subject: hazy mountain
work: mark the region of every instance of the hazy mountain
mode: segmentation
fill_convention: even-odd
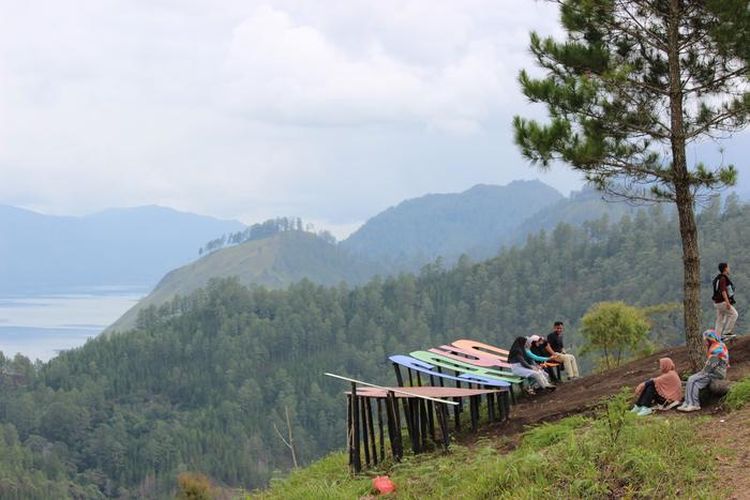
[[[525,219],[516,229],[508,243],[524,243],[528,235],[537,233],[541,230],[552,230],[561,222],[579,226],[588,221],[601,218],[605,213],[611,221],[618,221],[626,214],[634,215],[639,208],[624,202],[605,201],[601,193],[590,187],[587,187],[580,191],[574,192],[568,197],[560,200],[541,209]]]
[[[331,242],[312,233],[301,231],[284,231],[268,237],[221,249],[168,273],[148,296],[142,300],[110,327],[106,331],[124,331],[134,327],[139,312],[151,305],[159,306],[177,295],[185,296],[206,285],[213,278],[237,277],[243,285],[261,285],[271,288],[282,288],[306,278],[316,284],[335,285],[343,281],[352,284],[359,284],[383,269],[373,264],[351,257],[347,252]]]
[[[513,236],[528,217],[542,209],[563,200],[563,196],[553,188],[539,181],[515,181],[505,186],[477,185],[462,193],[440,194],[430,194],[419,198],[407,200],[373,217],[340,245],[355,254],[365,255],[372,258],[412,263],[418,266],[439,256],[451,260],[466,252],[475,258],[495,255],[503,244],[513,240]]]
[[[118,285],[150,287],[168,271],[197,257],[198,250],[203,243],[218,234],[244,229],[244,225],[236,221],[220,220],[157,206],[111,209],[91,215],[79,217],[45,215],[9,206],[0,206],[0,293],[25,293]]]

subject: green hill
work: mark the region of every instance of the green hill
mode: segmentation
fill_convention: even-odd
[[[379,270],[377,266],[361,259],[355,259],[334,244],[309,232],[299,231],[283,231],[269,237],[249,241],[239,245],[227,247],[209,254],[191,263],[170,272],[158,283],[154,290],[109,327],[105,333],[130,330],[135,326],[139,312],[151,306],[160,306],[178,295],[185,296],[206,285],[211,279],[236,277],[241,284],[264,286],[275,290],[305,279],[324,285],[336,285],[343,281],[352,284],[364,282]]]

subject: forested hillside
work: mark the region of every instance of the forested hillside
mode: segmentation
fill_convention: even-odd
[[[374,381],[394,382],[387,355],[470,336],[506,346],[515,335],[546,331],[556,318],[568,323],[568,344],[576,344],[576,322],[593,302],[618,299],[644,306],[681,299],[680,250],[675,218],[658,207],[613,224],[604,220],[586,223],[581,229],[562,224],[553,231],[530,237],[524,247],[511,249],[488,261],[473,265],[463,258],[454,269],[445,270],[438,264],[427,265],[420,274],[376,279],[360,287],[323,287],[304,281],[285,290],[248,289],[234,280],[214,281],[205,289],[141,314],[137,331],[99,338],[44,365],[32,366],[26,359],[2,360],[4,390],[0,391],[0,418],[5,439],[0,440],[0,494],[5,498],[41,498],[73,496],[74,490],[105,495],[165,496],[173,489],[178,471],[201,471],[224,485],[251,488],[265,484],[275,471],[290,467],[288,451],[276,435],[272,424],[284,429],[283,410],[289,409],[299,458],[304,463],[344,444],[344,386],[321,376],[325,370]],[[709,283],[719,259],[731,261],[741,317],[747,312],[743,290],[750,281],[750,208],[730,199],[724,211],[716,201],[701,213],[705,324],[711,324]],[[661,324],[651,337],[657,343],[680,342],[678,313]]]
[[[353,253],[391,262],[401,269],[416,268],[438,257],[454,262],[461,254],[486,257],[496,254],[502,244],[510,241],[515,231],[525,219],[540,210],[563,199],[562,195],[553,188],[539,181],[515,181],[505,186],[477,185],[462,193],[434,194],[407,200],[380,213],[366,222],[362,227],[341,243],[342,247]]]

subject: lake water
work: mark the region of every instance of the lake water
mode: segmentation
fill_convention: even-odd
[[[20,353],[32,359],[49,360],[61,351],[81,346],[90,338],[99,334],[147,293],[146,289],[133,287],[101,287],[101,288],[63,293],[16,296],[0,296],[0,349],[7,357]]]

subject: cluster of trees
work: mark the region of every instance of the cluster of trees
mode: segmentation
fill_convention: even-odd
[[[261,223],[253,224],[242,231],[238,231],[233,233],[225,234],[208,242],[199,249],[199,255],[216,251],[228,245],[236,245],[255,240],[267,238],[279,233],[284,232],[295,231],[314,232],[314,226],[311,224],[304,224],[301,218],[295,218],[282,217],[267,220]],[[336,244],[336,239],[329,231],[320,231],[316,235],[331,244]]]
[[[179,473],[202,472],[220,485],[249,488],[263,486],[278,471],[291,467],[290,452],[274,431],[274,425],[284,430],[288,409],[298,460],[303,464],[345,444],[343,386],[321,374],[329,371],[386,384],[395,383],[388,356],[468,336],[504,346],[519,334],[545,333],[555,319],[567,322],[567,346],[581,346],[580,318],[593,303],[616,299],[641,306],[677,301],[681,292],[681,255],[676,216],[658,207],[612,224],[605,218],[577,228],[567,225],[530,237],[524,247],[510,249],[487,261],[474,264],[464,257],[454,269],[444,270],[439,261],[424,267],[420,274],[374,279],[361,287],[323,287],[305,280],[284,290],[245,287],[232,279],[217,281],[191,295],[142,312],[135,331],[96,339],[45,364],[32,365],[26,358],[0,359],[4,385],[0,395],[0,447],[0,486],[3,498],[64,497],[74,489],[87,492],[85,497],[127,495],[149,497],[173,494]],[[702,276],[707,297],[715,261],[730,260],[742,304],[742,283],[750,283],[750,263],[744,250],[750,245],[750,208],[729,199],[724,209],[716,199],[699,216],[706,266]],[[662,318],[648,337],[654,344],[673,344],[681,341],[681,316],[679,312]]]

